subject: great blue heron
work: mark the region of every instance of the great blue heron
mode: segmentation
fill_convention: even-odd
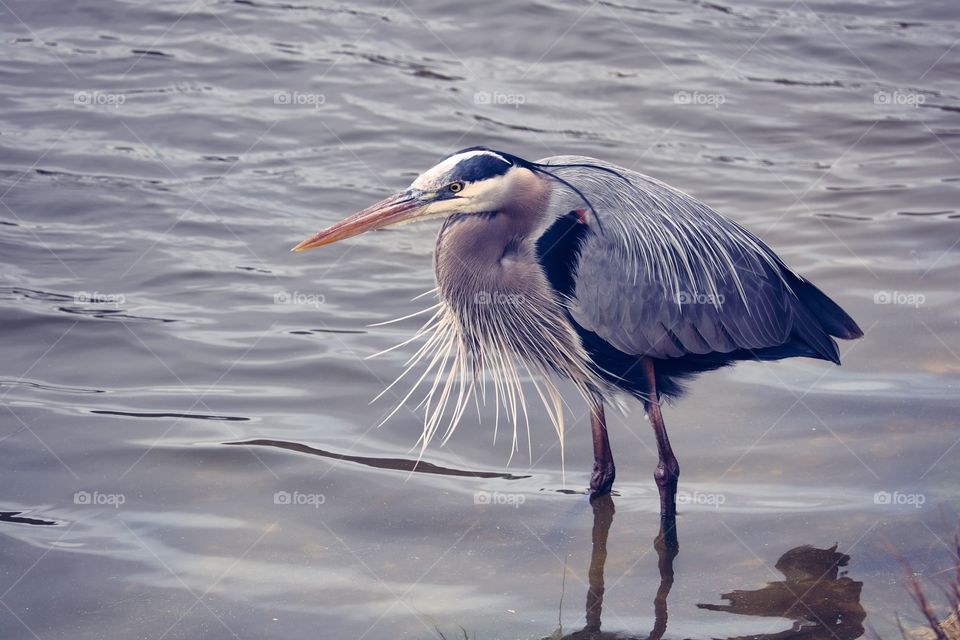
[[[427,364],[418,386],[432,370],[436,374],[425,399],[426,416],[421,445],[426,448],[453,401],[444,439],[450,436],[475,392],[475,382],[490,374],[497,401],[513,419],[515,444],[518,414],[527,415],[517,362],[526,367],[563,444],[562,400],[551,378],[555,375],[571,380],[590,407],[595,460],[590,487],[593,497],[609,492],[616,474],[604,418],[604,401],[627,394],[642,400],[656,436],[659,458],[654,477],[659,490],[661,516],[674,517],[679,466],[670,445],[660,410],[661,399],[678,397],[689,377],[742,360],[774,360],[798,356],[841,362],[834,338],[853,339],[863,336],[858,326],[837,304],[791,269],[755,235],[692,197],[646,175],[585,156],[554,156],[534,162],[480,146],[455,152],[415,179],[409,188],[339,222],[298,244],[293,251],[318,247],[367,231],[414,220],[445,218],[436,243],[434,263],[439,300],[433,316],[417,336],[427,338],[409,365]]]

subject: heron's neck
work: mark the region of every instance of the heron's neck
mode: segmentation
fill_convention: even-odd
[[[530,223],[522,218],[503,213],[482,213],[451,216],[445,223],[438,237],[435,255],[435,267],[438,286],[442,297],[455,308],[460,309],[498,297],[522,294],[529,283],[525,281],[524,275],[537,266],[534,241],[531,237],[532,229]]]
[[[523,295],[531,287],[544,280],[537,261],[535,241],[551,221],[546,219],[552,192],[552,183],[526,168],[512,176],[509,197],[503,198],[506,204],[496,212],[453,215],[447,219],[438,237],[435,255],[435,267],[438,287],[443,298],[455,307],[463,308],[475,300],[485,300],[497,295]]]
[[[435,256],[436,278],[441,299],[456,318],[455,325],[463,345],[481,362],[494,362],[500,357],[492,354],[510,352],[542,371],[561,371],[584,390],[602,385],[592,372],[588,357],[567,317],[566,312],[538,260],[536,244],[540,222],[503,213],[469,215],[448,219],[438,238]]]

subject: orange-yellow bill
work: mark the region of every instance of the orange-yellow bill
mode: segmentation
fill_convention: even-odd
[[[322,246],[372,230],[403,222],[413,218],[424,205],[415,196],[408,192],[403,192],[392,196],[348,217],[324,230],[319,232],[295,246],[291,251],[296,252]]]

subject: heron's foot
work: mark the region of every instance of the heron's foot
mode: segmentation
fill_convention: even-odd
[[[615,479],[615,467],[613,462],[595,461],[591,478],[590,489],[590,497],[593,499],[610,493]]]
[[[660,500],[660,514],[662,519],[671,519],[676,517],[676,497],[679,475],[679,466],[675,459],[659,462],[655,470],[654,477],[656,483],[658,487]]]

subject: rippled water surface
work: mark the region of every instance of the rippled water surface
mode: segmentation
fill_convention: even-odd
[[[0,558],[0,638],[455,638],[540,638],[577,632],[598,619],[599,577],[605,578],[601,629],[625,637],[857,638],[870,626],[890,638],[898,612],[916,624],[893,546],[928,580],[954,563],[948,544],[957,517],[960,221],[960,10],[955,2],[743,2],[729,5],[687,0],[510,3],[391,1],[365,4],[270,0],[138,2],[0,1]],[[678,556],[656,544],[655,444],[639,407],[608,417],[619,472],[614,498],[591,506],[584,494],[592,461],[585,407],[571,400],[564,470],[549,420],[535,402],[515,456],[503,428],[493,444],[493,410],[466,419],[446,447],[432,447],[412,474],[423,411],[411,400],[381,429],[375,427],[403,396],[400,387],[369,403],[399,373],[412,345],[370,361],[363,358],[410,337],[421,318],[370,327],[426,307],[436,226],[420,225],[375,233],[303,255],[287,251],[306,235],[404,186],[443,155],[477,143],[533,159],[566,152],[600,157],[661,178],[742,222],[851,311],[868,337],[842,346],[843,368],[806,360],[740,366],[704,376],[665,416],[682,468]]]

